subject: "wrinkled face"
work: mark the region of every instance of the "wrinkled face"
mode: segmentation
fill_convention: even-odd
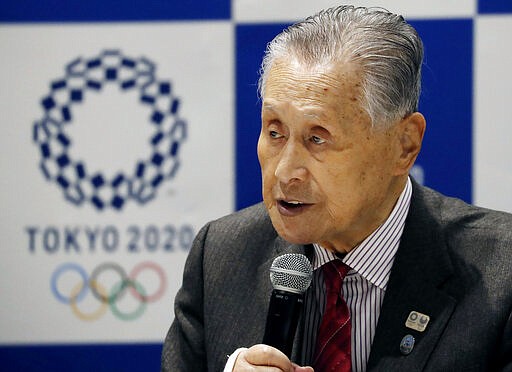
[[[361,79],[356,68],[349,65],[306,68],[297,63],[282,60],[274,63],[268,75],[262,101],[262,126],[258,144],[258,155],[262,171],[263,185],[263,197],[274,227],[283,238],[293,243],[305,244],[316,242],[333,251],[346,252],[359,243],[382,223],[388,217],[404,185],[403,174],[397,177],[396,164],[401,152],[400,141],[394,126],[387,130],[372,130],[370,118],[361,106]]]

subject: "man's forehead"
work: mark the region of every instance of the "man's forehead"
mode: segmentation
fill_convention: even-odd
[[[291,57],[289,58],[277,58],[271,65],[269,71],[269,75],[273,75],[277,73],[281,73],[284,71],[297,75],[306,76],[312,76],[331,75],[339,78],[350,77],[360,77],[360,66],[354,62],[342,61],[320,61],[316,63],[307,63],[301,61],[295,57]]]
[[[268,73],[265,88],[271,87],[272,91],[291,90],[291,91],[306,90],[317,91],[322,90],[326,92],[341,89],[345,90],[355,87],[360,86],[361,77],[360,70],[353,63],[333,64],[325,64],[309,65],[301,64],[293,60],[289,61],[280,59],[273,63]],[[267,92],[263,91],[264,97]]]
[[[293,103],[294,107],[299,108],[305,113],[309,113],[311,120],[323,115],[317,113],[318,109],[328,109],[338,110],[346,105],[353,105],[360,101],[361,89],[361,80],[358,71],[352,66],[347,64],[339,66],[317,66],[311,67],[299,65],[295,62],[279,61],[271,67],[262,94],[262,111],[269,112],[280,110],[286,107],[286,103]]]

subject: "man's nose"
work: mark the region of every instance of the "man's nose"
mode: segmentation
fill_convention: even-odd
[[[307,173],[306,163],[307,157],[306,150],[300,145],[293,142],[289,141],[282,150],[275,172],[275,175],[279,182],[286,184],[303,181],[307,178]]]

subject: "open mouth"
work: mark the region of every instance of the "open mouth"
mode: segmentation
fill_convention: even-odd
[[[299,208],[304,205],[305,205],[304,203],[297,201],[289,201],[282,200],[278,201],[278,203],[287,208]]]
[[[291,200],[278,200],[277,202],[278,210],[279,210],[281,214],[289,216],[297,215],[303,211],[308,207],[312,205],[313,204],[304,203],[299,201]]]

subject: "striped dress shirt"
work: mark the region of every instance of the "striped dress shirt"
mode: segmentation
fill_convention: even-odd
[[[412,186],[409,178],[388,219],[361,243],[342,258],[343,262],[351,268],[344,280],[342,286],[343,297],[347,303],[351,316],[351,350],[352,372],[366,371],[368,359],[391,269],[404,227],[412,195]],[[323,264],[338,258],[335,254],[314,243],[314,256],[312,264],[314,270],[312,283],[305,295],[304,320],[303,364],[312,365],[315,348],[316,336],[325,306],[326,296],[322,270],[318,270]]]

